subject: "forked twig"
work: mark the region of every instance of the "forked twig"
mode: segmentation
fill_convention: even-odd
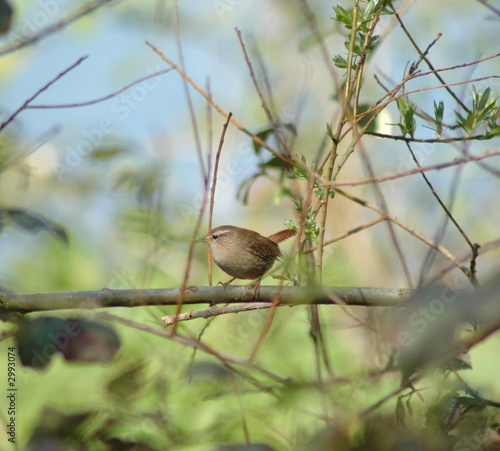
[[[278,124],[274,118],[269,107],[260,87],[254,72],[252,64],[249,57],[242,37],[241,32],[238,28],[235,28],[239,41],[243,51],[246,64],[249,69],[251,78],[258,95],[261,102],[261,105],[266,115],[269,122],[273,128],[275,135],[279,142],[283,150],[285,150],[290,156],[290,151],[285,141],[279,128]]]
[[[444,203],[441,198],[437,193],[434,187],[424,172],[420,172],[425,182],[431,191],[431,192],[447,216],[455,226],[469,246],[472,251],[472,256],[469,273],[467,274],[471,281],[473,285],[477,287],[478,283],[475,272],[476,260],[478,256],[479,244],[471,242],[469,238],[462,228],[458,223],[454,217],[451,212]],[[418,160],[409,143],[406,143],[407,147],[410,152],[415,163],[419,168],[422,168]]]
[[[138,84],[161,75],[163,75],[173,70],[174,69],[170,68],[165,70],[156,72],[143,77],[136,80],[130,83],[116,91],[112,93],[102,97],[88,101],[82,102],[77,102],[65,104],[43,105],[28,105],[25,109],[58,109],[71,108],[82,107],[91,105],[103,102],[118,95],[132,87]]]
[[[229,112],[227,119],[223,127],[222,133],[219,141],[219,145],[216,154],[214,168],[212,183],[210,191],[209,211],[208,224],[208,229],[211,230],[213,226],[213,212],[215,200],[215,193],[217,185],[217,181],[219,165],[220,158],[223,147],[226,132],[230,121],[232,116],[232,112]],[[209,285],[212,285],[212,261],[210,249],[208,251],[208,259],[209,271],[208,275],[209,279]]]
[[[7,47],[0,48],[0,56],[4,55],[32,44],[57,32],[65,28],[72,23],[113,0],[98,0],[84,7],[79,11],[56,23],[45,28],[38,33],[24,39],[19,42],[15,42]],[[44,6],[50,9],[54,7],[54,6]],[[59,7],[59,5],[55,6]]]
[[[383,216],[383,217],[397,225],[428,245],[435,249],[450,261],[468,277],[467,271],[453,255],[445,248],[441,245],[434,242],[425,235],[409,226],[396,217],[390,215],[378,207],[364,200],[349,194],[337,188],[336,191],[343,196],[365,207],[376,211]]]
[[[80,58],[66,69],[60,73],[45,85],[41,88],[33,95],[29,98],[5,121],[0,125],[0,132],[10,123],[24,110],[26,109],[33,100],[49,88],[60,79],[69,72],[75,68],[88,58],[88,55]]]
[[[145,43],[166,62],[181,75],[181,77],[191,84],[195,90],[199,92],[221,115],[227,118],[228,114],[191,78],[177,65],[152,44],[148,42]],[[275,156],[287,164],[291,162],[283,155],[271,147],[261,139],[247,129],[233,117],[231,118],[231,122],[255,142],[264,148],[268,150]]]

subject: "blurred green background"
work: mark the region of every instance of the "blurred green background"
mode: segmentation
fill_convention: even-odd
[[[173,71],[137,85],[106,101],[77,108],[24,110],[0,135],[2,161],[40,147],[0,174],[0,207],[28,209],[65,228],[69,237],[68,247],[47,233],[29,234],[14,227],[5,227],[0,235],[0,286],[17,294],[126,288],[178,287],[181,283],[202,191],[193,133],[180,76]],[[247,368],[241,370],[256,380],[236,377],[216,359],[192,349],[144,332],[116,325],[123,346],[110,364],[69,363],[57,355],[45,371],[18,367],[18,448],[10,446],[0,428],[0,449],[23,449],[43,419],[52,424],[71,420],[51,417],[46,408],[64,415],[87,415],[68,425],[90,439],[102,433],[148,444],[153,449],[206,450],[218,443],[245,443],[245,427],[252,441],[267,443],[279,450],[304,447],[332,415],[347,433],[356,434],[358,424],[355,415],[398,386],[398,374],[370,380],[366,374],[382,365],[378,339],[339,308],[320,307],[336,377],[349,379],[328,387],[328,398],[310,384],[316,370],[307,307],[280,308],[254,363],[270,372],[295,382],[292,388]],[[187,74],[206,90],[208,79],[214,100],[254,133],[268,126],[234,30],[238,26],[250,48],[257,48],[265,65],[277,113],[283,121],[297,124],[294,151],[312,161],[325,139],[326,124],[337,120],[338,108],[331,81],[298,1],[180,1],[178,17],[172,1],[114,1],[34,44],[10,52],[17,41],[69,16],[89,2],[16,1],[11,29],[0,38],[0,113],[3,121],[40,88],[83,55],[90,57],[32,102],[37,105],[73,104],[103,97],[142,77],[168,67],[144,42],[150,42],[175,61],[180,61],[175,31],[178,24]],[[497,53],[498,17],[478,2],[421,0],[417,2],[395,2],[414,38],[423,49],[440,33],[444,34],[428,55],[438,68],[455,66]],[[236,196],[242,182],[256,173],[264,156],[255,154],[250,139],[230,125],[221,159],[213,225],[234,224],[269,235],[281,229],[285,219],[297,219],[291,201],[281,195],[273,177],[258,178],[245,205]],[[382,223],[330,246],[325,253],[324,285],[398,287],[407,285],[385,227]],[[429,175],[446,200],[458,179],[454,213],[473,242],[486,243],[498,238],[498,178],[474,163],[458,169],[448,169]],[[380,22],[382,43],[370,61],[361,102],[373,103],[385,94],[372,76],[376,74],[389,86],[395,85],[418,56],[390,16]],[[382,184],[391,213],[431,237],[436,235],[444,214],[417,175]],[[202,337],[219,352],[247,360],[265,324],[269,312],[257,311],[217,318]],[[472,351],[473,369],[462,376],[486,398],[500,398],[500,389],[491,376],[500,372],[499,363],[490,357],[499,349],[497,336]],[[402,143],[367,137],[363,142],[378,176],[414,168]],[[378,216],[337,196],[329,215],[327,238],[333,238]],[[332,18],[336,3],[349,7],[351,2],[309,1],[331,55],[344,51],[344,40]],[[217,146],[224,119],[215,112],[209,125],[206,102],[193,90],[192,95],[204,154]],[[463,156],[459,145],[415,144],[423,167]],[[111,313],[161,329],[161,316],[175,312],[175,308],[114,309]],[[413,275],[420,272],[429,247],[398,230]],[[497,59],[445,74],[448,83],[499,73]],[[206,248],[196,247],[189,285],[207,284]],[[480,256],[478,277],[485,282],[498,271],[498,253],[490,252]],[[460,258],[469,250],[451,226],[440,243]],[[397,110],[391,105],[377,121],[377,131],[396,134]],[[441,89],[420,92],[412,99],[431,111],[433,101],[449,100]],[[340,181],[366,177],[356,153],[341,173]],[[181,325],[182,332],[196,338],[206,321],[195,320]],[[0,379],[3,384],[6,349],[14,343],[9,337],[0,342]],[[498,142],[474,142],[468,150],[475,154],[498,147]],[[453,286],[467,284],[462,274],[454,269],[444,281]],[[351,188],[350,193],[375,202],[370,186]],[[425,279],[438,274],[448,263],[439,257]],[[498,88],[498,78],[476,83],[477,89]],[[425,78],[407,87],[432,86],[439,82]],[[463,85],[456,92],[470,102],[470,86]],[[432,130],[419,127],[418,138],[434,138]],[[361,307],[350,310],[368,320],[372,314]],[[422,415],[429,406],[418,400],[413,407]],[[453,122],[453,110],[447,109],[444,121]],[[227,280],[217,268],[213,280]],[[75,311],[55,316],[79,315]],[[385,409],[394,411],[394,400]],[[12,325],[2,326],[7,335]],[[269,277],[264,283],[278,284]]]

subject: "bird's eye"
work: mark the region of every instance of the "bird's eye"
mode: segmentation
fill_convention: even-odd
[[[214,234],[213,236],[212,234],[212,238],[215,240],[218,239],[219,235],[218,234]]]

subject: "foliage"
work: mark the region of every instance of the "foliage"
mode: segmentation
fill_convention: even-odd
[[[187,143],[181,100],[160,105],[173,111],[172,127],[153,154],[112,134],[108,113],[91,131],[82,126],[84,137],[64,158],[59,155],[56,174],[36,173],[32,157],[50,150],[51,132],[38,137],[33,145],[14,126],[21,120],[32,120],[27,110],[54,110],[61,122],[70,121],[64,112],[110,101],[124,117],[147,109],[127,92],[146,93],[159,73],[150,73],[105,97],[84,102],[49,104],[54,87],[67,82],[86,57],[54,74],[5,118],[0,126],[0,236],[13,263],[1,267],[2,355],[16,357],[18,449],[326,450],[397,449],[496,449],[500,442],[495,352],[498,346],[498,264],[492,256],[499,248],[497,220],[498,151],[493,144],[500,133],[499,102],[490,65],[497,54],[447,67],[432,54],[445,43],[426,30],[427,49],[420,48],[413,29],[426,28],[416,12],[401,13],[399,2],[376,0],[344,2],[323,13],[319,3],[300,1],[301,16],[291,25],[295,56],[287,52],[261,52],[255,43],[238,35],[256,94],[246,94],[242,110],[232,119],[208,88],[196,84],[193,65],[176,64],[149,42],[155,60],[174,68],[182,80],[176,91],[185,93],[194,140]],[[212,223],[213,205],[222,210],[232,188],[244,206],[262,217],[248,227],[264,232],[282,215],[287,228],[298,230],[296,243],[283,246],[284,259],[266,283],[302,285],[314,289],[336,285],[406,286],[416,292],[401,308],[359,307],[328,293],[333,306],[302,305],[245,311],[246,304],[215,317],[215,308],[200,312],[205,319],[181,319],[183,295],[205,279],[206,255],[194,245],[206,209]],[[15,311],[9,303],[13,291],[22,293],[37,285],[57,292],[68,287],[75,292],[88,287],[126,288],[139,297],[141,287],[180,285],[178,306],[98,309],[92,298],[84,309],[65,312]],[[51,35],[62,42],[63,30],[94,12],[93,21],[106,15],[100,7],[109,1],[96,1],[63,17],[58,23],[0,47],[0,58],[16,54]],[[204,21],[183,29],[183,4],[165,6],[173,20],[171,34],[179,49],[186,48],[185,36],[202,31],[204,41],[209,39]],[[300,54],[311,61],[315,76],[308,79],[312,107],[302,98],[299,71],[280,65]],[[109,9],[122,14],[143,33],[144,6],[134,2]],[[389,72],[383,46],[396,34],[397,45],[409,45]],[[227,121],[215,157],[211,147],[218,130],[211,115],[217,112]],[[245,6],[237,2],[216,1],[213,7],[220,17]],[[204,147],[200,119],[209,106],[206,124],[209,146]],[[166,313],[174,325],[164,330],[159,319]],[[299,98],[295,114],[289,115],[289,100]],[[90,82],[77,88],[91,99]],[[291,6],[277,3],[272,7],[288,13]],[[56,207],[49,202],[53,194],[64,200]],[[230,141],[239,130],[243,146]],[[197,166],[182,166],[191,154]],[[92,213],[91,203],[100,203],[100,214]],[[164,83],[152,97],[171,89]],[[11,28],[9,8],[3,32]],[[191,98],[191,86],[204,102]],[[486,75],[470,75],[486,66]]]

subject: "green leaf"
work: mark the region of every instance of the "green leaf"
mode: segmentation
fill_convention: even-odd
[[[275,128],[272,127],[259,131],[256,135],[261,141],[266,142],[269,137],[276,134],[274,129]],[[291,123],[286,123],[279,125],[279,128],[287,130],[295,136],[297,135],[295,124]],[[256,154],[260,154],[260,153],[263,148],[263,146],[258,143],[254,141],[252,143],[254,150]]]
[[[347,60],[339,55],[335,55],[332,59],[334,63],[335,66],[341,69],[347,69],[348,65],[348,64]]]
[[[440,137],[443,131],[443,125],[442,123],[444,115],[444,102],[440,101],[438,105],[434,100],[434,113],[435,117],[434,119],[434,123],[436,127],[436,132],[439,137]]]
[[[490,88],[485,89],[483,93],[478,92],[474,86],[472,89],[472,107],[467,113],[466,118],[456,111],[455,112],[457,119],[457,125],[469,136],[473,134],[478,128],[483,127],[490,130],[498,125],[498,99],[492,95],[492,92]]]
[[[309,174],[305,168],[307,167],[307,163],[306,159],[304,155],[301,156],[302,165],[298,162],[294,160],[293,162],[295,169],[290,171],[286,173],[286,177],[292,179],[305,180],[309,180]],[[315,164],[314,160],[313,162],[313,166]]]
[[[332,129],[331,124],[329,123],[327,123],[327,134],[330,138],[331,140],[335,142],[336,141],[336,137],[333,132]]]
[[[338,23],[344,25],[347,29],[351,29],[352,28],[353,16],[353,12],[352,8],[347,9],[347,10],[343,8],[340,6],[336,6],[333,8],[336,15],[334,20]]]
[[[114,189],[125,187],[130,191],[135,193],[137,200],[139,204],[152,204],[154,198],[157,194],[160,186],[163,181],[165,176],[164,172],[164,168],[163,164],[153,163],[151,165],[145,168],[127,168],[114,175]]]
[[[500,135],[500,125],[492,123],[489,123],[488,125],[489,129],[482,139],[491,139]]]
[[[0,209],[0,231],[4,224],[9,222],[27,232],[36,233],[42,230],[46,231],[50,233],[67,245],[68,243],[68,236],[64,228],[30,211],[21,209]]]
[[[266,142],[267,138],[274,133],[274,129],[272,128],[268,128],[256,133],[256,135],[261,141]],[[263,147],[261,145],[254,141],[252,141],[253,146],[256,154],[259,154]]]
[[[304,231],[305,235],[309,240],[313,242],[317,242],[318,240],[320,230],[318,226],[317,228],[315,217],[310,216],[305,219],[304,224]]]
[[[285,170],[289,169],[290,165],[285,162],[281,159],[277,157],[274,156],[265,162],[259,164],[259,167],[263,169],[267,168],[270,169],[278,169]]]
[[[293,123],[284,123],[283,126],[286,129],[295,136],[297,136],[297,132],[296,125]]]
[[[128,152],[128,150],[124,148],[118,147],[111,147],[107,148],[94,149],[89,156],[93,159],[96,160],[105,160],[114,158]]]
[[[236,197],[242,201],[243,205],[247,205],[249,197],[250,190],[254,182],[261,176],[265,175],[265,171],[261,171],[246,179],[242,182],[238,189]]]
[[[397,99],[396,103],[403,120],[402,122],[397,124],[400,128],[401,132],[403,136],[407,134],[413,138],[416,130],[415,107],[410,103],[406,97],[401,97]]]
[[[280,202],[282,198],[293,198],[293,194],[291,190],[289,188],[281,186],[276,190],[274,194],[273,199],[276,204]]]

